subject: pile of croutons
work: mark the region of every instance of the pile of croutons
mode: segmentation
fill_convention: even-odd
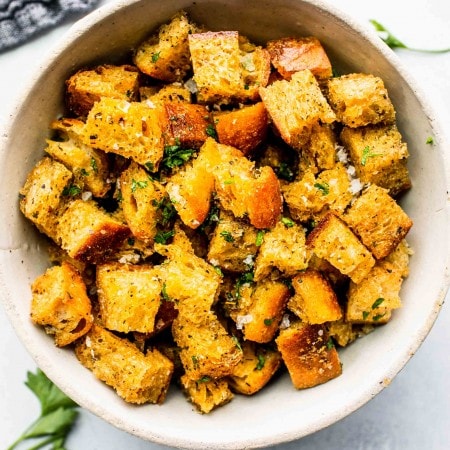
[[[359,72],[336,77],[322,44],[314,37],[286,37],[257,46],[236,31],[211,31],[194,23],[181,11],[136,48],[129,61],[121,65],[106,64],[77,71],[66,82],[66,114],[51,124],[52,138],[47,140],[46,154],[31,171],[20,193],[20,210],[49,240],[50,257],[54,265],[32,283],[31,320],[53,335],[57,346],[73,347],[78,360],[126,401],[137,404],[162,403],[173,380],[200,412],[207,413],[231,400],[235,394],[253,395],[285,369],[297,389],[309,388],[340,376],[342,369],[337,350],[389,320],[393,310],[402,306],[399,294],[411,252],[404,239],[413,223],[395,199],[411,186],[407,166],[408,150],[396,126],[394,108],[381,78]]]

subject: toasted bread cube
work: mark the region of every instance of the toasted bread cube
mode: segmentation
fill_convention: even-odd
[[[241,344],[243,351],[243,357],[239,364],[234,369],[233,373],[229,378],[229,384],[232,390],[240,394],[248,395],[252,395],[259,391],[269,382],[280,366],[281,362],[281,356],[279,352],[270,348],[257,345],[250,341],[245,341]]]
[[[409,155],[406,143],[402,142],[402,137],[394,124],[390,126],[371,126],[354,129],[348,128],[344,128],[341,134],[342,141],[349,151],[357,175],[363,183],[372,183],[389,190],[390,195],[395,196],[405,190],[410,188],[411,184],[407,167],[407,159]]]
[[[198,31],[198,27],[190,21],[186,13],[182,11],[174,15],[169,23],[162,25],[157,32],[141,43],[136,50],[134,57],[134,62],[142,72],[154,78],[168,82],[181,81],[191,68],[190,54],[189,50],[188,39],[189,35]]]
[[[308,265],[309,255],[306,246],[305,230],[293,222],[288,222],[289,227],[279,220],[274,228],[265,233],[256,259],[255,268],[255,281],[261,280],[270,275],[272,269],[276,268],[286,276],[292,276],[305,269]]]
[[[360,325],[344,321],[343,319],[339,319],[341,320],[330,322],[328,325],[328,330],[329,334],[333,339],[339,346],[344,347],[352,343],[358,338],[368,334],[373,331],[375,327],[370,324],[364,324]]]
[[[151,179],[143,168],[136,163],[132,162],[128,168],[121,174],[120,179],[121,204],[125,219],[133,235],[137,238],[145,242],[152,242],[157,232],[157,224],[161,219],[160,206],[165,199],[169,201],[167,197],[163,186],[156,181]]]
[[[311,324],[307,324],[300,322],[291,322],[290,326],[281,330],[276,340],[277,347],[287,368],[293,384],[296,389],[300,389],[309,388],[326,382],[340,375],[342,372],[339,356],[334,346],[329,345],[329,337],[324,325]]]
[[[191,380],[199,380],[203,377],[207,377],[215,379],[220,379],[233,373],[234,368],[242,358],[242,351],[236,344],[235,340],[227,332],[215,315],[212,313],[203,314],[201,323],[192,321],[180,311],[180,313],[173,323],[172,328],[172,333],[175,341],[180,349],[180,357],[186,373]]]
[[[317,81],[311,71],[306,69],[293,74],[290,81],[283,80],[274,82],[266,88],[261,87],[259,91],[265,106],[277,130],[285,142],[296,149],[300,149],[309,141],[313,126],[319,123],[326,124],[332,123],[335,119],[335,115],[326,100],[321,91]]]
[[[173,83],[168,85],[158,86],[142,86],[140,89],[140,99],[150,107],[154,107],[157,105],[162,105],[167,102],[190,103],[192,102],[192,94],[185,86],[179,83]]]
[[[20,210],[40,231],[53,239],[57,242],[57,234],[56,230],[59,211],[64,201],[64,194],[72,178],[72,173],[62,164],[48,157],[44,157],[35,166],[28,175],[25,183],[19,193],[20,197]]]
[[[262,143],[266,139],[268,126],[268,119],[266,109],[261,101],[253,105],[245,106],[239,109],[228,112],[222,112],[214,114],[215,127],[219,143],[232,146],[242,151],[243,155],[248,155]]]
[[[336,145],[336,138],[334,133],[330,126],[324,125],[315,125],[312,130],[309,143],[307,145],[305,150],[311,155],[318,170],[329,170],[334,168],[336,164],[335,160],[336,158],[336,153],[335,149]]]
[[[244,272],[254,264],[254,258],[257,252],[257,230],[253,227],[241,221],[234,220],[233,215],[221,212],[219,222],[215,228],[210,242],[207,259],[211,264],[233,272]]]
[[[194,80],[198,89],[197,96],[198,101],[202,103],[229,103],[233,101],[250,99],[255,101],[258,97],[258,88],[267,84],[270,72],[270,61],[267,51],[250,43],[245,37],[240,37],[238,31],[221,31],[217,32],[194,33],[189,36],[189,47],[191,55],[194,73]]]
[[[85,338],[79,341],[75,348],[75,353],[80,362],[87,368],[99,379],[114,389],[121,398],[130,403],[137,404],[151,403],[160,404],[165,400],[173,372],[173,363],[156,349],[150,350],[145,354],[138,350],[136,346],[126,339],[117,336],[98,325],[94,324]]]
[[[412,225],[412,221],[399,205],[390,197],[386,189],[381,188],[376,185],[370,185],[354,203],[343,217],[344,220],[359,237],[364,245],[370,250],[376,259],[382,259],[392,252],[406,236]]]
[[[365,278],[357,284],[351,282],[347,296],[348,299],[346,313],[346,320],[354,323],[367,323],[380,324],[388,322],[390,319],[392,310],[401,307],[401,300],[399,294],[403,279],[401,270],[396,270],[395,266],[388,261],[382,260],[376,264]]]
[[[348,276],[355,283],[361,282],[368,274],[375,263],[374,258],[345,223],[331,212],[323,218],[309,235],[307,239],[307,244],[318,257],[327,260],[342,273]]]
[[[409,261],[410,257],[413,253],[405,239],[384,259],[394,265],[396,271],[400,273],[403,278],[406,278],[409,274]]]
[[[320,41],[315,37],[304,37],[300,38],[286,37],[267,42],[267,49],[270,55],[271,62],[284,79],[289,80],[294,73],[302,70],[309,69],[316,78],[321,79],[331,78],[332,74],[332,67],[328,57]]]
[[[84,123],[77,119],[66,119],[68,118],[52,122],[52,128],[60,133],[58,139],[54,140],[48,139],[45,151],[51,156],[63,164],[73,172],[76,184],[87,191],[91,192],[94,197],[103,197],[108,193],[110,186],[107,181],[109,174],[109,166],[107,157],[105,153],[84,144],[83,141]]]
[[[162,283],[158,276],[159,271],[147,264],[141,265],[135,265],[115,263],[109,263],[96,266],[97,286],[100,316],[102,324],[107,329],[126,333],[134,331],[144,333],[153,333],[155,325],[155,318],[161,303],[161,297]]]
[[[295,291],[295,296],[291,297],[288,304],[288,308],[298,316],[303,322],[311,324],[322,324],[326,322],[338,320],[342,317],[342,311],[339,305],[337,297],[332,287],[326,278],[320,272],[309,269],[304,272],[297,275],[291,280]]]
[[[136,67],[129,65],[122,65],[118,66],[105,64],[96,67],[90,70],[80,70],[69,78],[66,82],[66,101],[70,110],[79,116],[86,116],[89,112],[95,102],[99,101],[101,97],[109,97],[121,100],[130,101],[134,101],[138,99],[139,79],[139,72]]]
[[[215,186],[217,197],[224,209],[230,211],[238,218],[246,216],[254,227],[260,229],[271,228],[276,224],[281,214],[282,202],[280,183],[272,168],[267,166],[256,168],[255,163],[250,161],[241,154],[233,154],[233,148],[220,144],[216,144],[218,151],[223,155],[230,154],[225,159],[222,155],[222,161],[212,168],[215,180]]]
[[[328,82],[327,86],[329,102],[337,116],[337,120],[347,126],[352,128],[381,123],[390,124],[395,122],[395,111],[382,79],[370,74],[355,73],[332,78]]]
[[[208,132],[212,125],[209,120],[209,113],[205,106],[201,105],[182,102],[165,102],[164,106],[167,118],[167,124],[166,126],[167,134],[165,138],[166,145],[177,145],[186,148],[192,148],[197,149],[201,147],[208,137]]]
[[[211,169],[220,159],[220,155],[213,139],[208,139],[202,147],[197,158],[187,164],[176,173],[171,176],[166,186],[166,189],[183,223],[190,228],[195,229],[201,225],[206,218],[210,209],[211,198],[214,190],[214,178]]]
[[[250,293],[250,304],[245,306],[237,315],[231,315],[236,322],[238,328],[242,328],[245,339],[259,343],[266,343],[271,341],[274,337],[278,330],[290,293],[288,286],[284,283],[279,281],[273,281],[269,279],[265,279],[256,284]],[[243,298],[249,293],[243,293]],[[242,303],[246,302],[245,298]]]
[[[161,271],[160,276],[164,285],[164,297],[175,302],[180,316],[188,318],[193,322],[203,323],[205,317],[209,315],[212,305],[215,302],[221,280],[221,276],[215,271],[213,266],[209,264],[203,259],[193,254],[194,253],[174,244],[168,245],[155,244],[155,250],[162,255],[167,257],[166,261],[161,265]]]
[[[346,169],[341,163],[337,163],[333,169],[323,171],[316,177],[312,171],[307,171],[300,180],[288,184],[283,187],[283,196],[291,214],[294,219],[304,222],[310,219],[318,219],[325,213],[330,210],[334,212],[338,215],[341,215],[352,200],[353,195],[350,189],[350,181]]]
[[[193,380],[186,374],[181,377],[180,381],[182,388],[189,401],[197,408],[199,412],[206,414],[218,407],[224,405],[233,399],[233,394],[229,388],[227,381],[223,379],[215,380],[205,376],[197,380]]]
[[[95,104],[88,114],[83,140],[86,144],[104,151],[118,154],[126,158],[130,158],[140,164],[156,170],[163,156],[164,146],[162,131],[162,126],[164,117],[163,112],[160,108],[150,108],[145,103],[131,102],[109,98],[103,98]]]
[[[97,263],[103,261],[129,236],[130,232],[128,227],[114,218],[103,210],[93,201],[74,200],[69,204],[67,208],[61,216],[57,228],[57,235],[62,247],[72,258],[89,263]]]
[[[54,335],[56,345],[60,347],[70,344],[88,332],[93,322],[93,316],[91,312],[91,303],[86,291],[86,286],[78,270],[68,262],[64,262],[59,266],[54,266],[48,269],[32,283],[31,321],[36,324],[44,326],[47,333]]]

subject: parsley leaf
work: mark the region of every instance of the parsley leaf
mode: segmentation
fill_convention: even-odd
[[[151,59],[152,63],[156,63],[158,60],[160,56],[160,52],[157,52],[153,54],[152,55]]]
[[[381,156],[382,155],[378,153],[372,153],[370,147],[368,146],[366,146],[363,150],[362,154],[361,163],[362,166],[365,166],[367,162],[368,158],[372,158],[377,156]]]
[[[283,217],[282,216],[281,221],[287,228],[293,227],[295,224],[293,220],[289,218],[285,217]]]
[[[255,368],[257,370],[262,370],[264,368],[265,362],[265,357],[263,355],[259,354],[257,356],[258,360],[257,364]]]
[[[217,139],[217,133],[213,125],[212,124],[208,124],[205,131],[207,135],[215,139]]]
[[[426,144],[434,144],[434,138],[431,136],[429,136],[426,141]]]
[[[166,244],[169,239],[174,236],[175,232],[174,230],[169,230],[171,231],[160,231],[156,234],[154,238],[154,242],[160,244]]]
[[[147,181],[141,181],[143,180],[137,181],[134,179],[132,179],[131,188],[131,192],[133,193],[138,189],[143,189],[147,187],[148,183]]]
[[[82,192],[81,188],[77,185],[73,184],[70,184],[64,188],[62,194],[63,196],[67,196],[74,197],[78,195]]]
[[[261,230],[259,230],[256,237],[255,244],[258,248],[259,247],[263,244],[264,240],[265,231]]]
[[[231,233],[232,232],[226,231],[221,231],[220,234],[221,238],[222,236],[226,242],[234,242],[235,239]]]
[[[413,48],[406,45],[392,34],[389,30],[376,20],[372,19],[369,22],[373,25],[379,36],[391,49],[400,48],[407,50],[416,52],[433,53],[445,53],[450,52],[450,48],[436,49],[425,49]]]
[[[322,183],[315,183],[314,186],[316,188],[322,192],[322,195],[328,195],[329,193],[329,187],[328,183],[324,182]]]
[[[7,450],[13,450],[23,441],[29,439],[37,439],[42,438],[40,442],[32,448],[34,449],[43,448],[44,446],[52,444],[52,449],[57,450],[63,450],[66,438],[72,427],[78,415],[77,404],[63,393],[59,388],[55,386],[39,368],[35,374],[28,372],[27,377],[26,386],[35,394],[39,401],[41,406],[41,413],[38,419],[30,425],[14,443],[9,446]]]
[[[161,162],[161,168],[170,169],[181,166],[186,162],[190,160],[196,151],[195,149],[184,149],[178,144],[173,145],[166,145],[164,148],[164,153],[163,158]]]
[[[379,306],[384,302],[384,298],[383,298],[379,297],[381,298],[376,299],[374,303],[373,303],[371,307],[372,309],[372,310],[377,308]]]

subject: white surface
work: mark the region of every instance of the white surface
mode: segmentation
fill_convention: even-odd
[[[405,368],[385,390],[369,403],[347,418],[323,431],[295,442],[274,447],[280,449],[326,449],[330,448],[351,449],[447,449],[450,441],[450,358],[448,354],[450,307],[446,304],[426,341]],[[415,0],[407,3],[382,0],[375,2],[358,2],[354,0],[335,0],[331,2],[365,22],[370,18],[376,19],[388,27],[399,38],[412,46],[431,47],[450,47],[450,3],[446,0]],[[20,433],[38,414],[38,405],[32,394],[23,384],[27,370],[35,370],[35,365],[16,337],[4,314],[0,308],[0,334],[3,356],[0,360],[0,448],[4,448],[16,438]],[[68,26],[64,25],[17,49],[0,55],[0,91],[1,105],[0,116],[3,122],[20,90],[35,64]],[[445,124],[450,122],[447,106],[450,102],[450,54],[440,55],[428,55],[398,51],[399,55],[419,82],[432,105],[439,110]],[[116,429],[83,410],[79,421],[68,442],[68,449],[160,449],[167,448],[140,440]]]

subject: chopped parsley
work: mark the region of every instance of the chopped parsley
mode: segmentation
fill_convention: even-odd
[[[63,196],[67,196],[74,197],[78,195],[82,192],[82,190],[79,186],[74,184],[70,184],[64,188],[62,194]]]
[[[381,314],[379,314],[374,316],[373,319],[373,321],[378,321],[387,314],[385,313]]]
[[[89,172],[87,171],[85,170],[87,169],[81,168],[80,172],[81,176],[85,177],[89,176]]]
[[[264,319],[264,324],[265,326],[269,326],[272,325],[273,321],[273,318],[268,318]]]
[[[373,302],[371,309],[372,307],[372,310],[376,309],[379,306],[384,302],[384,298],[379,298],[377,299],[376,299],[374,303]]]
[[[426,141],[426,144],[430,144],[428,145],[434,144],[434,138],[431,136],[429,136]]]
[[[255,368],[257,370],[262,370],[264,368],[265,364],[265,357],[263,355],[259,354],[257,356],[258,360],[257,364]]]
[[[92,157],[90,161],[90,165],[92,169],[95,172],[93,173],[98,173],[98,168],[96,160]]]
[[[196,149],[185,149],[181,147],[179,143],[173,145],[166,145],[164,148],[164,153],[163,158],[161,162],[161,168],[166,169],[172,169],[180,166],[184,164],[191,159],[196,152]]]
[[[295,176],[294,172],[293,171],[289,165],[285,162],[281,162],[279,166],[274,168],[274,170],[277,176],[282,179],[288,181],[293,181]]]
[[[292,219],[286,217],[282,217],[281,220],[282,223],[288,228],[292,227],[296,224],[295,223]]]
[[[217,139],[217,133],[213,125],[212,124],[208,124],[205,131],[207,135],[215,139]]]
[[[321,183],[315,183],[314,186],[316,188],[322,192],[322,195],[328,195],[329,193],[329,184],[325,182]]]
[[[204,383],[206,383],[212,380],[211,379],[209,376],[202,376],[201,378],[197,380],[198,385],[199,384]]]
[[[147,170],[151,172],[154,172],[155,168],[153,163],[152,162],[148,162],[144,164]]]
[[[231,337],[233,341],[234,342],[236,347],[241,351],[242,351],[242,347],[238,339],[235,335],[231,335],[233,336]]]
[[[154,238],[155,243],[162,244],[166,244],[168,240],[174,236],[175,232],[174,230],[169,230],[171,231],[158,231]]]
[[[372,153],[369,146],[366,146],[363,150],[362,154],[361,163],[362,166],[365,166],[367,162],[368,158],[372,158],[377,156],[381,156],[382,155],[378,153]]]
[[[326,345],[327,350],[330,350],[334,348],[335,346],[333,339],[330,337],[327,342]]]
[[[255,244],[257,247],[261,246],[264,241],[264,237],[265,233],[263,230],[259,230],[256,237]]]
[[[164,226],[168,225],[176,216],[177,212],[172,202],[169,197],[165,196],[160,200],[152,199],[152,205],[156,207],[158,211],[161,211],[161,218],[159,221],[160,224]]]
[[[218,275],[223,276],[223,273],[220,267],[218,266],[213,266],[214,270]]]
[[[132,193],[136,192],[137,189],[143,189],[147,187],[148,186],[148,182],[143,180],[137,181],[134,179],[132,179],[131,186],[131,191]]]
[[[371,312],[365,311],[363,311],[362,314],[363,320],[366,320],[368,317],[370,313]]]
[[[167,288],[166,283],[163,283],[161,291],[161,294],[164,301],[172,301],[171,297],[169,296],[167,292]]]
[[[241,296],[241,292],[240,291],[242,286],[253,283],[254,279],[254,273],[252,272],[245,272],[238,278],[235,284],[235,296],[238,300]]]
[[[235,241],[233,240],[235,240],[231,232],[227,231],[221,231],[220,234],[220,236],[224,238],[225,241],[230,243]]]
[[[159,59],[160,55],[160,52],[157,52],[153,54],[151,59],[152,63],[156,63]]]

